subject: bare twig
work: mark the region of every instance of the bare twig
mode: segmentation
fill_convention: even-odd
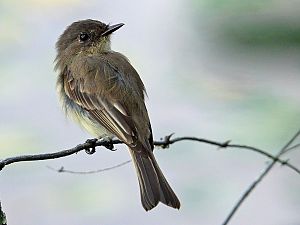
[[[121,167],[131,162],[131,160],[127,160],[127,161],[120,163],[114,166],[109,167],[96,170],[92,171],[75,171],[67,170],[63,167],[59,168],[60,169],[55,169],[49,166],[46,166],[50,169],[60,173],[64,173],[79,174],[84,174],[82,175],[89,174],[99,173],[102,172],[107,171]]]
[[[283,160],[261,149],[254,147],[246,145],[230,144],[230,141],[220,142],[218,142],[201,138],[193,137],[180,137],[171,139],[166,138],[162,141],[155,141],[154,144],[155,146],[159,146],[163,148],[168,148],[170,144],[172,144],[181,141],[187,140],[192,141],[196,141],[208,144],[217,146],[221,148],[237,148],[252,151],[258,153],[267,157],[279,163],[288,167],[293,170],[299,174],[300,174],[300,169],[291,164],[286,160]],[[294,146],[295,148],[299,146]]]
[[[284,153],[291,152],[289,151],[295,150],[295,149],[300,147],[300,143],[299,143],[297,144],[296,144],[288,148],[284,151]]]
[[[112,140],[111,142],[103,139],[94,142],[89,140],[86,143],[80,144],[73,148],[52,153],[39,154],[33,155],[25,155],[12,157],[0,160],[0,171],[7,165],[19,162],[30,161],[34,161],[54,159],[63,157],[71,155],[87,149],[93,149],[92,151],[86,151],[90,154],[94,153],[94,149],[94,148],[98,146],[103,146],[112,151],[114,144],[122,144],[123,142],[119,140]],[[278,157],[274,156],[267,152],[263,150],[250,146],[244,145],[230,144],[230,141],[220,142],[215,141],[201,138],[193,137],[185,137],[171,138],[172,134],[166,136],[163,140],[159,141],[154,141],[154,145],[158,147],[167,148],[172,144],[177,142],[186,140],[191,141],[195,141],[216,146],[223,148],[237,148],[241,149],[248,150],[258,153],[267,157],[274,161],[286,166],[293,170],[299,174],[300,174],[300,170],[286,160],[282,160]]]
[[[2,209],[1,202],[0,203],[0,225],[7,225],[6,216]]]
[[[291,145],[294,141],[300,134],[300,129],[291,140],[280,150],[278,154],[274,156],[271,154],[261,149],[254,147],[246,145],[230,144],[230,141],[220,142],[215,141],[201,138],[193,137],[185,137],[171,138],[173,134],[167,136],[162,140],[153,142],[156,147],[167,148],[172,144],[177,142],[186,140],[189,141],[195,141],[220,147],[221,148],[235,148],[247,150],[252,151],[265,156],[272,160],[268,166],[260,175],[249,187],[243,194],[224,221],[222,225],[227,225],[236,212],[240,207],[245,200],[254,189],[263,179],[266,176],[276,163],[286,166],[300,174],[300,170],[286,160],[279,159],[283,154],[300,146],[300,144]],[[25,155],[12,157],[0,160],[0,171],[6,166],[14,163],[28,161],[34,161],[54,159],[63,157],[71,155],[79,152],[85,150],[89,154],[95,153],[95,148],[98,146],[103,146],[112,151],[114,151],[113,144],[122,144],[123,142],[119,140],[114,140],[110,141],[106,140],[88,140],[86,143],[80,144],[73,148],[52,153],[39,154],[33,155]],[[94,171],[80,172],[73,171],[67,170],[62,167],[57,170],[50,167],[52,169],[58,172],[62,172],[80,174],[85,174],[96,173],[114,169],[123,166],[131,161],[127,161],[122,163],[115,166]],[[6,225],[6,219],[4,214],[1,209],[1,203],[0,206],[0,222],[3,222],[0,225]]]
[[[255,181],[251,184],[243,194],[236,204],[235,204],[233,208],[228,215],[222,225],[226,225],[229,224],[230,221],[234,215],[241,206],[242,204],[246,199],[249,195],[255,188],[272,169],[276,163],[278,158],[283,154],[284,154],[289,147],[300,134],[300,129],[285,145],[279,152],[272,161],[263,171]]]
[[[111,144],[109,141],[105,140],[100,140],[94,143],[89,141],[85,143],[77,145],[76,147],[70,149],[64,150],[58,152],[41,154],[16,156],[4,159],[5,160],[0,160],[0,170],[1,170],[6,166],[13,163],[28,161],[36,161],[54,159],[68,156],[79,152],[85,150],[93,148],[97,146],[103,146],[105,147]],[[112,144],[119,144],[124,143],[119,140],[112,140]]]

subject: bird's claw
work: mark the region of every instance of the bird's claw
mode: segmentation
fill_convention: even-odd
[[[107,138],[103,138],[103,146],[108,149],[112,151],[116,151],[116,149],[114,149],[113,141],[112,138],[106,137]]]
[[[91,147],[87,147],[85,150],[86,153],[92,155],[90,154],[94,154],[96,151],[96,147],[95,145],[98,139],[94,138],[95,139],[88,139],[87,138],[86,143],[91,145]]]

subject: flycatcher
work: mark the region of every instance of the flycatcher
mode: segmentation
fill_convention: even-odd
[[[180,209],[180,202],[165,178],[156,161],[153,152],[153,137],[150,122],[144,101],[145,91],[144,85],[137,72],[133,67],[125,56],[117,52],[111,50],[110,35],[125,24],[108,25],[98,21],[89,19],[75,22],[68,27],[59,38],[56,44],[57,53],[55,69],[59,71],[57,82],[57,90],[63,107],[67,115],[77,122],[96,138],[111,138],[116,137],[123,141],[128,147],[137,173],[140,189],[142,206],[147,211],[153,208],[160,202],[174,208]]]

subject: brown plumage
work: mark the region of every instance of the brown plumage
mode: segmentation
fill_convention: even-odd
[[[140,188],[142,204],[145,210],[150,210],[160,202],[177,209],[180,209],[180,203],[161,171],[153,155],[153,143],[152,132],[150,122],[144,101],[144,97],[145,89],[143,83],[135,69],[131,65],[126,57],[119,53],[115,52],[110,49],[110,34],[114,31],[120,28],[123,24],[112,26],[93,20],[82,20],[74,23],[68,27],[60,37],[57,43],[57,48],[56,69],[60,71],[57,82],[57,89],[64,109],[66,113],[96,137],[116,137],[123,141],[128,146],[137,172]]]

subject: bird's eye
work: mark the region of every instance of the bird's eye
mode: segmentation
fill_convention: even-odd
[[[85,32],[81,32],[79,35],[79,40],[80,42],[84,42],[90,39],[90,35],[89,34]]]

